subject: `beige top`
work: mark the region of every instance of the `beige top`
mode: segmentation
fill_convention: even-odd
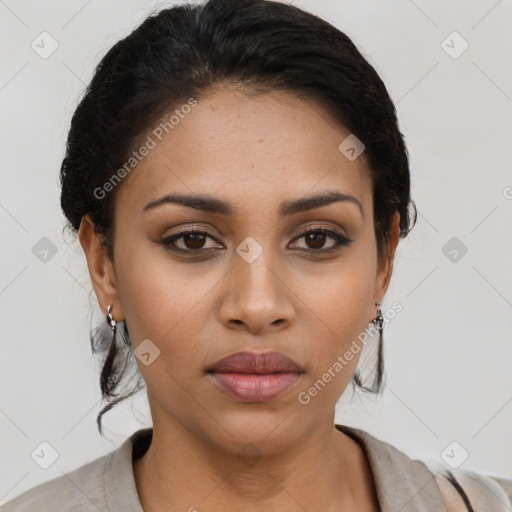
[[[412,459],[398,449],[360,429],[336,424],[338,429],[360,443],[367,455],[374,479],[381,512],[447,512],[443,495],[449,499],[452,492],[453,503],[460,507],[449,510],[481,512],[499,512],[511,510],[507,493],[496,481],[486,476],[459,470],[452,472],[471,501],[470,508],[463,506],[463,500],[454,488],[458,485],[441,482],[441,488],[446,483],[448,494],[442,493],[434,477],[436,470],[431,471],[424,462]],[[115,450],[62,476],[41,484],[25,492],[0,507],[1,512],[143,512],[138,496],[133,472],[132,457],[138,458],[144,454],[151,442],[152,428],[145,428],[137,431]]]

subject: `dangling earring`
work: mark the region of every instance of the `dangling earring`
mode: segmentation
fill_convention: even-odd
[[[116,343],[115,342],[116,333],[117,329],[117,323],[113,317],[112,312],[111,314],[112,307],[110,304],[108,307],[107,317],[106,315],[107,323],[111,326],[112,332],[112,344]]]
[[[383,327],[384,317],[383,319],[381,308],[380,310],[381,302],[380,302],[373,304],[378,307],[377,315],[373,320],[374,326],[375,324],[379,331],[382,331]]]
[[[374,305],[378,307],[377,316],[373,320],[369,321],[376,326],[379,333],[379,341],[377,351],[378,358],[377,361],[377,372],[371,371],[376,374],[373,384],[371,388],[365,387],[360,375],[359,370],[356,370],[353,377],[356,384],[363,389],[369,391],[376,393],[380,391],[383,373],[383,357],[382,353],[383,347],[383,325],[384,319],[380,307],[382,302],[374,303]]]
[[[381,385],[383,373],[383,326],[384,320],[380,306],[381,306],[381,302],[378,303],[373,304],[378,307],[377,315],[373,320],[374,325],[376,326],[379,332],[378,357],[377,365],[376,384],[374,388],[377,392]]]

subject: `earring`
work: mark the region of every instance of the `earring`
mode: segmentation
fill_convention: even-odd
[[[112,330],[112,345],[115,341],[115,339],[117,328],[117,323],[113,317],[112,312],[111,314],[112,307],[110,304],[108,307],[107,317],[106,315],[107,322],[111,328]]]
[[[382,331],[383,327],[384,317],[383,319],[381,308],[380,310],[381,302],[379,302],[374,304],[374,305],[378,307],[377,315],[373,320],[374,325],[376,325],[379,331]]]
[[[380,306],[381,306],[381,301],[373,304],[378,307],[377,315],[373,321],[379,332],[378,354],[377,367],[376,379],[374,383],[374,389],[378,392],[381,386],[383,375],[384,370],[383,355],[383,324],[384,320]]]
[[[112,342],[114,344],[117,330],[117,323],[113,316],[111,312],[113,307],[109,304],[106,318],[108,324],[111,328],[113,337]],[[128,334],[126,322],[123,324],[124,330],[124,334],[122,333],[122,338],[126,346],[131,346],[131,341]]]
[[[379,338],[377,350],[377,366],[376,371],[371,370],[375,375],[373,383],[371,388],[364,386],[364,381],[362,381],[359,370],[356,370],[353,377],[356,384],[363,389],[375,393],[380,393],[384,369],[383,354],[383,325],[384,319],[380,307],[382,302],[378,302],[373,304],[378,307],[377,315],[371,322],[376,326],[379,333]]]

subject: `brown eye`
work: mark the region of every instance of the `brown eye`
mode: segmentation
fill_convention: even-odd
[[[294,240],[304,239],[306,246],[303,250],[312,252],[323,253],[334,251],[344,246],[347,246],[353,241],[340,234],[330,230],[317,228],[315,229],[311,229],[303,233]],[[325,243],[329,239],[334,240],[330,247],[324,248]]]
[[[196,233],[190,233],[182,237],[184,245],[189,249],[201,249],[203,246],[206,238],[204,234]]]
[[[188,253],[200,252],[214,248],[215,247],[203,247],[208,238],[217,242],[217,240],[206,232],[195,231],[189,230],[191,231],[185,231],[162,239],[159,243],[165,246],[166,249],[177,252]],[[176,242],[181,241],[181,248]]]
[[[309,248],[315,249],[319,249],[323,247],[325,243],[327,237],[325,232],[320,232],[311,232],[305,235],[305,239],[307,242]]]

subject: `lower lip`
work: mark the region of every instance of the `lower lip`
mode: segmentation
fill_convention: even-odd
[[[214,373],[209,375],[211,375],[215,383],[226,393],[230,396],[246,402],[262,402],[270,400],[282,394],[294,386],[298,381],[300,377],[299,373],[250,374],[238,373]]]

